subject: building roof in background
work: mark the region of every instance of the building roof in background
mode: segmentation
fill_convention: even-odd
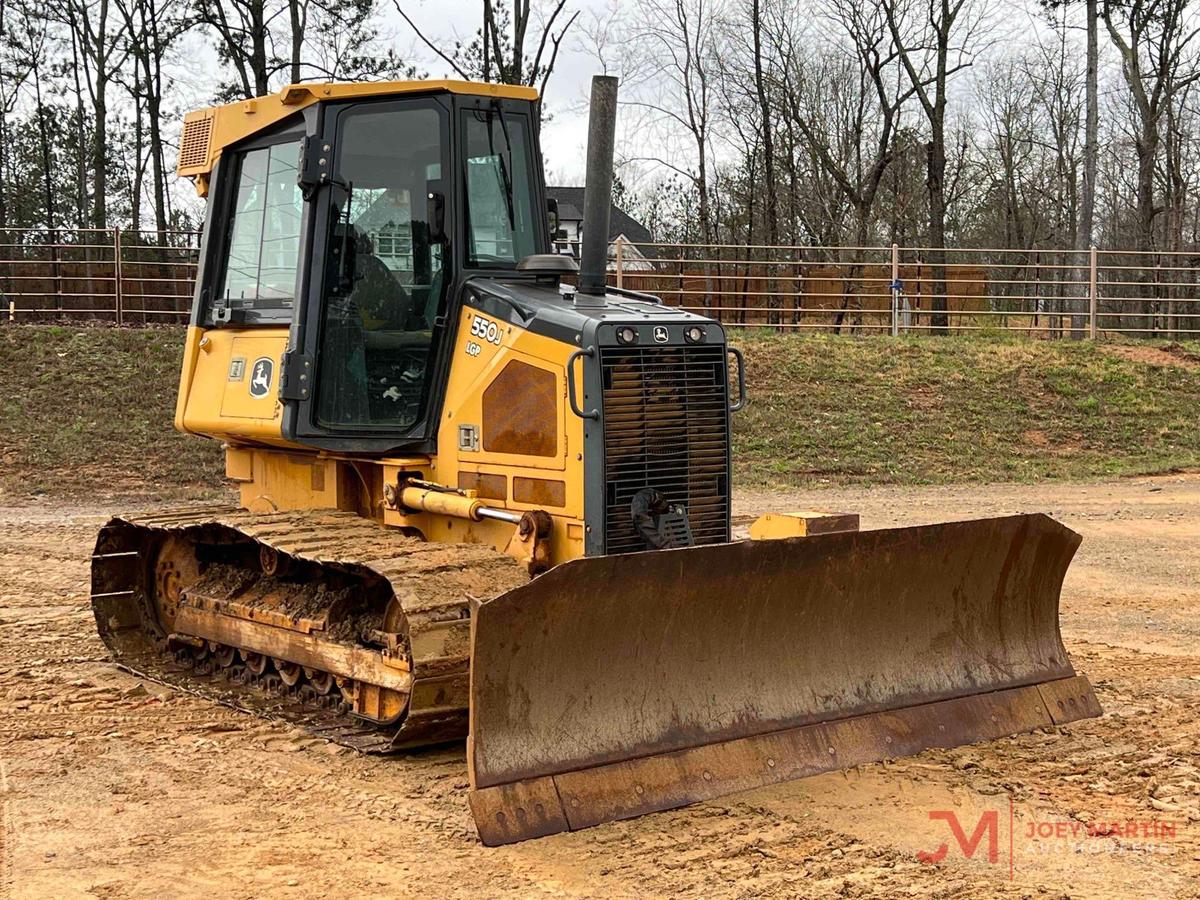
[[[635,244],[647,244],[653,241],[653,236],[644,225],[613,204],[611,208],[608,239],[611,241],[622,235],[629,241]],[[582,221],[584,204],[584,187],[546,187],[547,195],[558,202],[560,220]],[[654,248],[639,247],[646,256],[654,256]]]

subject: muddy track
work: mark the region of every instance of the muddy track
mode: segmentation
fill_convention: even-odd
[[[108,662],[88,609],[88,555],[106,509],[0,509],[0,772],[0,807],[9,826],[0,848],[0,897],[8,877],[13,897],[70,896],[145,897],[205,891],[225,896],[679,896],[1196,897],[1200,873],[1200,629],[1200,477],[1106,484],[835,491],[802,495],[742,494],[736,512],[745,516],[770,508],[820,507],[860,511],[867,527],[935,521],[958,516],[1047,510],[1085,536],[1064,590],[1063,629],[1075,666],[1092,679],[1106,716],[1060,728],[779,785],[680,810],[492,851],[478,845],[465,801],[467,778],[460,746],[377,759],[122,673]],[[973,859],[965,857],[938,811],[954,812],[967,830],[997,814],[997,862],[989,862],[986,834]],[[1119,824],[1160,823],[1156,839],[1113,832]],[[944,843],[949,853],[932,865],[917,856]]]
[[[120,666],[131,672],[250,713],[283,720],[362,752],[380,753],[465,738],[467,729],[466,695],[469,672],[470,604],[528,582],[528,575],[514,559],[482,545],[425,542],[347,513],[296,514],[288,513],[254,514],[227,507],[183,507],[115,518],[103,526],[92,561],[92,603],[103,638]],[[413,681],[403,719],[391,726],[373,726],[350,715],[344,702],[333,707],[337,691],[325,698],[301,684],[290,689],[276,676],[254,677],[245,665],[218,666],[210,658],[197,665],[187,652],[172,653],[147,600],[148,555],[163,539],[178,539],[224,548],[250,548],[256,560],[262,547],[310,570],[296,587],[238,566],[211,566],[206,579],[227,584],[208,585],[220,596],[236,594],[254,582],[266,582],[288,597],[289,606],[260,610],[294,620],[323,613],[340,596],[313,573],[352,574],[356,590],[367,591],[369,580],[382,592],[381,603],[391,596],[403,615],[405,673],[411,672]],[[347,632],[329,635],[329,641],[355,647],[354,616],[330,626]]]

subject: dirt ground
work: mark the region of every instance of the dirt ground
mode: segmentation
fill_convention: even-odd
[[[915,896],[980,897],[1200,896],[1200,475],[1078,485],[836,490],[803,494],[744,493],[738,497],[739,522],[760,511],[812,506],[861,512],[865,528],[1037,509],[1052,513],[1086,538],[1064,588],[1063,630],[1076,667],[1092,679],[1106,715],[1066,727],[774,786],[671,812],[495,850],[478,844],[467,809],[464,755],[460,746],[391,759],[364,758],[291,730],[123,674],[108,663],[87,609],[87,560],[95,528],[107,510],[54,507],[0,508],[0,897],[317,896]],[[976,853],[968,859],[939,811],[955,813],[967,839],[984,823]],[[948,845],[942,861],[926,864],[917,854]]]

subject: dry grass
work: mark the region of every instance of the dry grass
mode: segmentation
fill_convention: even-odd
[[[180,434],[172,428],[184,332],[180,327],[145,328],[18,326],[0,329],[0,498],[12,500],[42,495],[76,498],[198,496],[222,491],[223,463],[218,442]]]
[[[1173,344],[1137,346],[1035,341],[997,337],[910,338],[767,335],[760,332],[735,332],[730,340],[746,351],[753,402],[735,421],[735,461],[743,483],[780,484],[843,483],[928,483],[1086,479],[1139,474],[1200,466],[1200,428],[1196,427],[1200,381],[1200,347]]]

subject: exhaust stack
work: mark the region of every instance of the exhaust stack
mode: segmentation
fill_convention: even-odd
[[[595,75],[592,80],[586,165],[582,241],[577,305],[600,305],[606,292],[607,255],[611,202],[618,80],[615,76]]]

